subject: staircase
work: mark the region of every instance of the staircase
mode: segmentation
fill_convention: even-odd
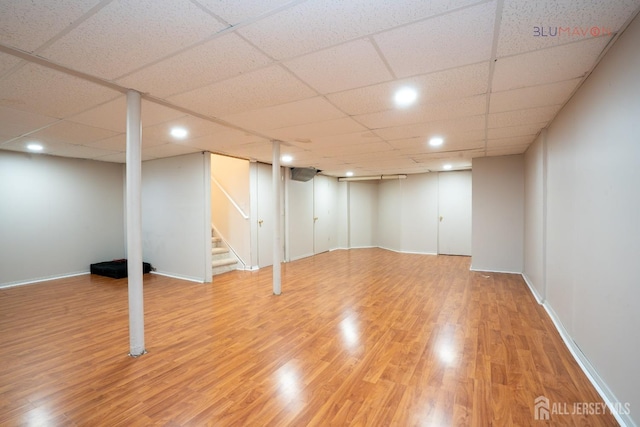
[[[216,236],[215,230],[212,229],[212,274],[213,276],[237,269],[238,260],[230,251],[222,239],[218,236]]]

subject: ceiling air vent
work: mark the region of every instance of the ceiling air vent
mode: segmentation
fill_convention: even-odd
[[[315,168],[311,167],[309,168],[291,168],[291,178],[292,180],[305,182],[311,180],[316,174],[321,172]]]

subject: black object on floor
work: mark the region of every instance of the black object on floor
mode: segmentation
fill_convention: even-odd
[[[116,260],[91,264],[90,269],[91,274],[95,274],[109,277],[117,279],[124,278],[128,276],[127,269],[127,259],[121,259],[120,260]],[[150,263],[143,262],[143,273],[145,274],[150,272],[152,268]]]

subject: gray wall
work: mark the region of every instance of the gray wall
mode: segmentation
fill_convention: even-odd
[[[473,182],[472,195],[472,270],[521,273],[523,266],[524,200],[524,161],[522,155],[510,156],[475,158],[472,164],[472,178]]]
[[[90,264],[125,257],[123,200],[124,196],[124,165],[118,164],[5,151],[0,151],[0,286],[4,286],[88,272]]]
[[[159,273],[194,281],[211,282],[211,245],[210,232],[211,228],[210,199],[210,156],[207,152],[187,155],[143,162],[142,169],[142,218],[143,254],[144,260],[151,263]]]
[[[633,421],[640,422],[640,371],[636,368],[640,348],[640,311],[637,306],[640,299],[640,95],[640,20],[636,19],[606,55],[588,79],[550,125],[546,137],[546,157],[537,142],[526,155],[527,187],[533,187],[535,193],[527,195],[538,200],[527,204],[527,227],[540,228],[540,205],[546,205],[546,242],[528,235],[525,245],[525,275],[535,289],[540,289],[547,308],[574,349],[612,401],[630,403]],[[540,192],[540,173],[546,170],[546,192]],[[542,268],[534,259],[546,253]]]

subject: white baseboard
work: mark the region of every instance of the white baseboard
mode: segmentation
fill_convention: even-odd
[[[379,246],[379,248],[397,253],[403,254],[422,255],[430,255],[434,256],[438,255],[437,253],[427,252],[406,251],[389,248],[387,247]]]
[[[525,282],[529,288],[534,297],[538,303],[538,304],[543,305],[545,301],[544,300],[537,290],[533,285],[525,273],[522,273],[522,276]]]
[[[88,271],[82,271],[84,272],[68,273],[70,274],[48,276],[31,279],[24,281],[9,282],[4,284],[0,284],[0,289],[33,284],[49,281],[67,278],[79,276],[91,273]]]
[[[495,273],[514,274],[522,275],[522,272],[518,271],[511,271],[493,270],[478,268],[471,266],[469,271],[480,272]]]
[[[212,283],[210,282],[206,282],[202,280],[204,279],[187,276],[177,275],[169,273],[159,271],[155,270],[157,271],[151,271],[150,273],[166,277],[183,280],[198,283]]]
[[[523,279],[538,302],[543,306],[568,349],[577,363],[608,407],[616,407],[620,402],[582,351],[565,328],[560,319],[547,301],[542,299],[525,274],[522,274]],[[619,424],[624,427],[637,427],[630,414],[619,413],[615,411],[611,411]]]

